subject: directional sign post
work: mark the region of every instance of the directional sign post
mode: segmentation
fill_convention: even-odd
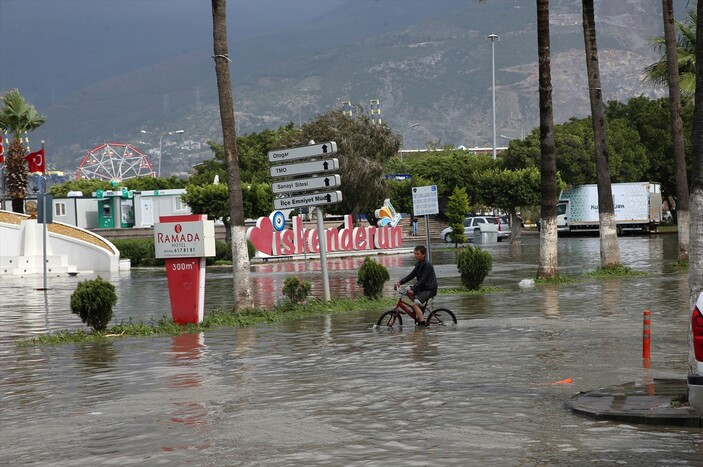
[[[274,166],[270,167],[270,175],[273,177],[286,177],[319,173],[331,172],[339,168],[339,163],[338,159],[334,158],[333,159],[323,160],[293,164]]]
[[[270,177],[297,177],[301,175],[319,175],[316,177],[294,178],[272,184],[272,190],[274,194],[292,194],[274,200],[274,209],[289,209],[316,206],[316,211],[324,300],[330,301],[329,278],[327,269],[326,248],[326,242],[323,223],[323,212],[321,206],[342,202],[342,192],[338,190],[321,192],[317,190],[328,190],[342,185],[340,175],[329,173],[339,169],[339,159],[329,157],[337,152],[336,142],[331,141],[318,144],[313,143],[307,146],[274,150],[267,153],[269,162],[275,164],[270,167]],[[295,162],[303,159],[315,159],[307,162]],[[308,191],[315,191],[312,193],[302,193]]]
[[[272,190],[274,194],[308,191],[326,189],[337,187],[341,185],[341,179],[339,175],[333,174],[324,176],[290,180],[281,182],[274,182],[272,185]]]
[[[317,144],[300,147],[274,150],[267,153],[269,162],[275,163],[286,162],[301,159],[306,159],[316,157],[327,157],[337,152],[337,146],[335,142],[327,142],[325,143]]]
[[[430,263],[431,261],[431,245],[429,229],[429,215],[439,213],[436,184],[430,186],[412,187],[413,210],[414,216],[424,216],[425,223],[427,251],[427,258]]]
[[[342,191],[331,191],[333,192],[319,193],[314,193],[305,195],[283,198],[274,199],[274,209],[289,209],[307,206],[318,206],[338,203],[342,201]]]

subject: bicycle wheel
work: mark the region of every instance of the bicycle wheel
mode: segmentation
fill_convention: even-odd
[[[399,313],[397,313],[393,310],[386,312],[382,314],[377,323],[378,326],[391,327],[398,327],[402,326],[402,319]]]
[[[452,325],[457,323],[457,319],[453,312],[445,308],[440,308],[431,312],[427,319],[427,323],[434,326],[439,325]]]

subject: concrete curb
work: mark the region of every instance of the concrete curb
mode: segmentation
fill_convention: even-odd
[[[703,428],[703,415],[689,406],[676,407],[672,406],[672,399],[687,392],[686,379],[655,379],[650,384],[629,383],[578,393],[565,403],[565,406],[574,413],[587,416],[599,420],[609,420],[628,423],[699,428]]]

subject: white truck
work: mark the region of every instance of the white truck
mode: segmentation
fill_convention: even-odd
[[[662,221],[662,198],[660,184],[652,182],[638,182],[634,183],[615,183],[611,184],[615,213],[617,234],[621,235],[626,231],[635,230],[645,232],[653,231]],[[599,225],[598,192],[596,183],[573,187],[561,192],[557,206],[557,230],[562,232],[598,231]]]

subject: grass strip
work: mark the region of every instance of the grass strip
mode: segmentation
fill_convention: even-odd
[[[471,290],[464,288],[460,289],[452,288],[442,288],[438,289],[438,295],[482,295],[486,294],[504,292],[508,289],[502,287],[492,286],[484,286],[477,290]]]
[[[674,224],[669,224],[671,225],[661,225],[657,226],[657,233],[668,233],[677,232],[678,230],[678,226]]]
[[[365,298],[339,298],[326,302],[316,299],[309,299],[304,305],[286,302],[270,310],[259,308],[246,309],[236,313],[228,310],[218,309],[206,313],[201,324],[180,325],[173,322],[170,317],[164,316],[159,320],[148,323],[127,321],[110,327],[102,332],[79,329],[74,331],[68,330],[17,340],[15,344],[19,346],[38,345],[56,345],[68,343],[78,343],[99,341],[118,338],[176,335],[199,332],[210,329],[221,328],[237,328],[246,327],[261,323],[271,323],[330,314],[339,314],[357,311],[379,311],[389,309],[395,303],[395,299],[389,298],[378,300],[372,300]]]
[[[540,278],[535,279],[535,285],[550,285],[571,284],[580,282],[582,280],[579,278],[574,276],[564,275],[557,275],[552,277]]]
[[[638,277],[647,276],[647,272],[637,271],[621,264],[616,264],[614,265],[604,266],[600,267],[593,271],[586,273],[587,276],[595,278],[617,278]]]

